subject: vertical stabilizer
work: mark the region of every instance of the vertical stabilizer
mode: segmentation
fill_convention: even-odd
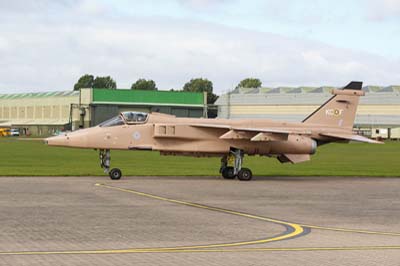
[[[325,125],[327,126],[349,128],[347,129],[352,130],[355,118],[357,108],[359,101],[359,97],[366,95],[362,90],[362,82],[352,81],[346,86],[340,90],[336,90],[336,89],[332,91],[333,96],[316,110],[303,120],[303,123],[312,124]]]

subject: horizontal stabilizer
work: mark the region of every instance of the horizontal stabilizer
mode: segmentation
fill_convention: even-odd
[[[349,134],[337,133],[320,133],[320,135],[328,137],[332,137],[334,138],[352,141],[363,142],[367,143],[380,144],[385,144],[382,142],[373,140],[360,135]]]
[[[299,163],[305,162],[310,160],[310,154],[282,154],[276,158],[282,163],[287,163],[289,162],[294,164]]]

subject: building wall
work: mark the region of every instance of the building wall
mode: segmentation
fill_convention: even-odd
[[[371,137],[374,138],[380,138],[384,139],[389,138],[393,139],[400,140],[400,127],[388,128],[384,128],[380,127],[378,128],[372,128],[371,131]]]
[[[178,117],[203,117],[207,106],[205,101],[206,97],[205,93],[166,91],[147,91],[124,89],[113,90],[103,89],[81,89],[81,103],[90,103],[90,125],[94,126],[124,111],[157,112],[176,115]]]
[[[391,138],[394,139],[400,140],[400,127],[396,127],[398,128],[391,128],[390,130]]]
[[[22,135],[31,136],[37,136],[41,137],[50,136],[66,130],[67,125],[16,125],[12,127],[14,128],[18,128],[20,130],[20,134]]]
[[[18,94],[0,95],[0,121],[5,121],[11,124],[16,128],[19,128],[23,131],[29,130],[27,131],[34,135],[47,135],[57,129],[64,127],[70,120],[71,104],[78,104],[79,98],[79,92],[50,92],[48,93],[36,93]]]
[[[0,95],[0,124],[11,124],[13,128],[20,128],[22,133],[26,133],[33,136],[47,136],[55,133],[61,130],[75,130],[81,128],[85,128],[96,125],[124,111],[161,112],[178,116],[189,117],[202,117],[206,106],[204,100],[207,96],[202,93],[157,91],[108,90],[100,89],[82,89],[78,91],[14,94]]]
[[[331,97],[333,96],[329,92],[313,93],[306,93],[302,92],[290,93],[262,93],[261,92],[245,94],[241,93],[233,93],[220,96],[216,103],[218,106],[218,117],[223,118],[231,118],[235,119],[246,118],[266,119],[281,120],[297,122],[301,121]],[[379,127],[395,127],[400,125],[400,92],[396,91],[388,92],[371,92],[360,98],[360,104],[358,108],[355,124],[358,126]]]
[[[70,107],[71,102],[78,102],[78,97],[53,97],[51,98],[33,98],[11,99],[0,99],[0,120],[8,120],[14,123],[18,123],[29,120],[39,120],[45,122],[45,120],[68,121],[70,114]]]

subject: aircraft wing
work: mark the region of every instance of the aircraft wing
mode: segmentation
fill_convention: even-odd
[[[354,134],[335,133],[320,133],[320,135],[340,139],[353,141],[370,143],[377,144],[385,144],[382,142],[373,140],[363,136]]]
[[[284,141],[288,139],[288,134],[312,134],[308,131],[295,131],[267,128],[240,127],[233,127],[228,125],[208,124],[192,124],[189,126],[196,127],[206,128],[213,129],[226,129],[227,132],[220,136],[220,139],[249,139],[252,141]]]
[[[189,125],[193,127],[214,128],[242,131],[257,132],[275,133],[280,134],[311,134],[311,132],[309,131],[300,130],[298,131],[287,130],[268,128],[263,128],[243,127],[233,127],[228,125],[212,124],[191,124]]]

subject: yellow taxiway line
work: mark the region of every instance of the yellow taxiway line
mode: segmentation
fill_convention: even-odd
[[[104,184],[97,184],[95,185],[111,189],[130,193],[141,196],[163,201],[192,207],[234,215],[248,218],[253,219],[265,221],[281,225],[291,229],[291,232],[274,237],[264,239],[231,243],[216,244],[202,245],[192,246],[168,247],[160,248],[164,250],[173,249],[194,249],[207,248],[230,247],[248,245],[257,244],[261,244],[294,238],[306,233],[303,227],[298,224],[265,217],[254,215],[249,214],[231,210],[215,207],[194,203],[178,200],[168,198],[137,191],[108,185]]]
[[[188,250],[235,247],[247,245],[261,244],[288,239],[300,236],[309,232],[303,228],[303,227],[297,224],[259,216],[210,206],[167,198],[133,190],[102,184],[95,184],[99,186],[114,190],[126,192],[140,196],[177,204],[223,213],[259,220],[265,221],[281,225],[286,227],[287,232],[276,236],[263,239],[245,241],[230,243],[225,243],[201,245],[186,246],[168,247],[140,248],[119,249],[113,250],[99,250],[65,251],[29,251],[7,252],[0,252],[0,255],[40,255],[63,254],[107,254],[136,253],[159,252],[171,252]]]
[[[190,246],[168,247],[142,248],[116,249],[92,250],[49,251],[20,251],[0,252],[0,255],[58,255],[67,254],[71,255],[88,254],[113,254],[136,253],[167,253],[212,252],[245,252],[278,251],[334,251],[367,250],[395,250],[400,249],[400,246],[360,246],[338,247],[285,247],[281,248],[277,247],[245,248],[227,248],[255,244],[262,244],[282,240],[286,240],[306,234],[306,228],[344,232],[368,234],[396,236],[400,236],[400,233],[396,233],[373,231],[353,229],[329,227],[301,224],[284,221],[240,212],[231,210],[178,200],[168,198],[128,189],[102,184],[95,185],[111,189],[130,193],[141,196],[163,201],[197,208],[229,214],[279,224],[291,229],[288,233],[265,239],[232,243],[216,244]]]
[[[354,229],[334,227],[322,226],[289,222],[284,221],[265,217],[247,214],[215,207],[212,207],[195,203],[193,203],[177,200],[162,197],[150,194],[129,189],[122,188],[99,183],[95,186],[100,186],[112,189],[130,193],[138,195],[156,199],[189,206],[222,212],[233,214],[255,219],[262,220],[270,222],[279,224],[292,226],[297,229],[298,228],[306,228],[325,230],[354,233],[368,234],[377,235],[400,236],[400,233],[394,232],[388,232],[374,231],[358,229]]]
[[[299,224],[300,226],[307,227],[313,229],[325,230],[341,232],[354,233],[367,234],[376,235],[395,236],[400,236],[400,233],[392,232],[388,232],[374,231],[357,229],[341,228],[334,227],[320,226],[315,225]]]
[[[347,247],[286,247],[278,248],[280,247],[272,248],[253,248],[215,249],[168,249],[168,250],[160,248],[160,249],[155,248],[153,249],[115,249],[93,250],[49,251],[36,251],[4,252],[0,252],[0,255],[74,255],[97,254],[118,254],[141,253],[205,253],[218,252],[222,253],[227,252],[285,252],[308,251],[354,251],[377,250],[400,250],[400,246],[351,246]]]

